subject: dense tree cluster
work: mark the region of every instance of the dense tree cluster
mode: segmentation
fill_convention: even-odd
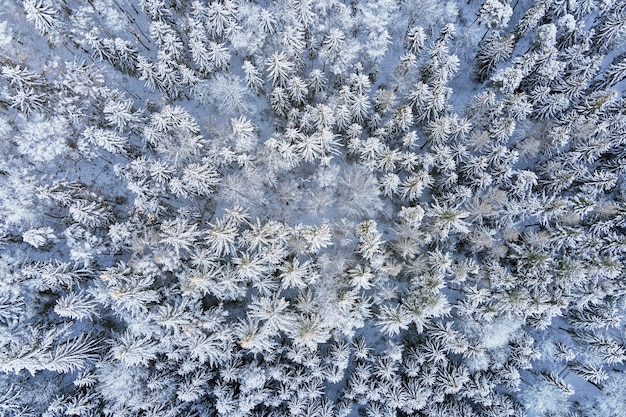
[[[625,392],[626,126],[626,6],[619,0],[546,0],[394,1],[284,0],[251,2],[236,0],[14,0],[0,11],[0,282],[0,416],[228,416],[616,417],[624,415]]]

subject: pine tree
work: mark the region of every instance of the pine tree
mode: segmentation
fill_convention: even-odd
[[[326,222],[321,225],[317,226],[310,226],[305,228],[303,235],[304,238],[308,244],[308,249],[310,253],[317,253],[322,249],[326,248],[332,244],[331,237],[331,231],[329,226]]]
[[[323,144],[319,135],[302,135],[300,141],[295,144],[296,148],[299,152],[301,158],[306,162],[311,162],[322,157],[324,153],[324,148]]]
[[[312,351],[317,350],[318,345],[327,341],[330,337],[329,331],[331,326],[323,320],[321,316],[317,314],[301,314],[296,320],[295,324],[289,329],[288,334],[292,339],[296,347],[300,346],[305,347]]]
[[[99,316],[98,311],[98,303],[88,294],[81,292],[71,292],[58,299],[54,308],[54,312],[60,316],[69,318],[73,320],[92,319]]]
[[[370,105],[370,101],[368,96],[364,94],[354,94],[349,97],[348,105],[352,119],[355,123],[362,123],[367,118]]]
[[[291,98],[292,102],[298,106],[305,104],[308,93],[307,85],[304,80],[299,77],[295,76],[290,78],[287,84],[287,89]]]
[[[309,81],[308,79],[310,89],[316,94],[319,94],[324,92],[326,88],[326,80],[323,72],[319,69],[315,69],[310,72],[309,77]]]
[[[390,306],[382,305],[378,317],[377,324],[380,326],[382,331],[389,336],[394,336],[398,334],[403,330],[407,330],[410,322],[410,317],[403,309],[400,305]]]
[[[413,53],[417,54],[421,53],[424,47],[426,40],[427,39],[423,28],[419,26],[415,26],[410,28],[407,32],[406,39],[407,44],[406,46],[407,50]]]
[[[23,0],[23,7],[26,14],[26,19],[34,24],[35,28],[39,31],[41,35],[46,36],[51,40],[53,40],[61,33],[59,33],[64,27],[63,23],[60,18],[60,12],[46,1],[40,0]]]
[[[157,342],[148,336],[140,337],[129,332],[126,332],[117,339],[111,349],[111,353],[113,358],[122,362],[125,367],[140,365],[147,366],[149,362],[155,359],[158,351]]]
[[[228,0],[221,3],[211,3],[208,5],[207,18],[205,22],[205,26],[209,32],[210,35],[217,39],[225,35],[228,35],[235,25],[236,24],[237,8],[236,4]]]
[[[43,262],[26,265],[22,265],[22,273],[27,277],[34,280],[34,286],[43,289],[70,288],[74,287],[87,276],[94,272],[87,268],[81,268],[77,265],[67,262]]]
[[[141,111],[135,109],[132,99],[127,99],[123,94],[116,90],[114,90],[108,98],[103,110],[106,119],[109,124],[114,126],[119,131],[123,131],[127,128],[131,130],[138,128],[140,124],[144,122],[144,118]]]
[[[612,12],[606,13],[601,20],[601,22],[596,26],[596,30],[594,36],[593,43],[595,50],[603,52],[623,39],[626,34],[626,11],[618,9]]]
[[[433,184],[433,179],[427,172],[423,171],[410,176],[406,177],[402,182],[399,187],[399,194],[401,198],[406,199],[410,201],[414,201],[419,199],[422,195],[423,191],[428,188]]]
[[[266,62],[267,71],[274,87],[285,87],[290,78],[295,70],[295,65],[292,63],[284,52],[279,53],[275,52]]]
[[[384,242],[382,239],[382,234],[377,231],[377,224],[374,219],[358,224],[356,234],[359,239],[357,252],[366,260],[375,263],[377,257],[383,254],[383,246]]]
[[[614,58],[612,63],[605,71],[601,76],[602,80],[599,85],[599,88],[606,88],[615,86],[626,78],[626,55],[622,54]]]
[[[444,204],[439,203],[435,200],[427,214],[431,221],[432,230],[434,234],[443,239],[447,238],[450,232],[453,231],[461,233],[468,233],[469,229],[467,223],[463,220],[469,216],[469,213],[458,209],[450,207]]]
[[[243,65],[243,69],[245,73],[245,77],[246,83],[253,93],[258,94],[262,92],[264,83],[259,71],[252,62],[246,60]]]
[[[100,41],[96,41],[93,45],[95,52],[95,56],[100,59],[104,59],[113,65],[113,67],[126,74],[135,75],[136,73],[138,61],[138,51],[133,44],[126,40],[119,38],[112,39],[110,38],[106,38]]]
[[[220,174],[210,163],[206,162],[200,164],[194,163],[188,165],[184,168],[181,180],[186,191],[193,194],[201,196],[207,196],[213,193],[213,192],[220,181]]]
[[[482,4],[479,10],[478,19],[479,23],[483,24],[489,28],[503,28],[508,24],[513,12],[512,8],[507,4],[503,3],[498,0],[485,0]]]
[[[209,42],[207,47],[208,59],[210,64],[211,72],[214,70],[225,70],[227,67],[231,59],[231,55],[225,45],[220,43],[214,42]]]
[[[1,72],[1,77],[8,82],[9,86],[18,89],[32,88],[37,89],[46,86],[47,82],[41,75],[27,69],[26,67],[22,68],[18,65],[3,65]]]
[[[179,217],[173,220],[164,221],[161,226],[160,242],[172,246],[177,252],[181,249],[188,251],[192,249],[200,233],[199,232],[196,225],[190,224],[184,219]]]
[[[107,222],[109,217],[109,214],[106,208],[94,201],[80,200],[75,200],[70,204],[69,212],[74,220],[83,225],[90,227],[95,227],[100,226]]]
[[[151,90],[155,90],[159,84],[159,75],[157,71],[156,65],[143,55],[139,55],[137,58],[137,71],[139,75],[139,79],[145,81],[145,87]]]
[[[492,36],[487,39],[482,45],[477,55],[476,60],[479,68],[478,69],[479,79],[483,81],[488,78],[493,69],[500,63],[504,61],[510,57],[513,50],[514,42],[514,35],[508,35],[503,38],[501,37],[499,32],[495,32]]]
[[[211,72],[209,54],[206,45],[209,41],[203,26],[202,19],[198,15],[203,7],[200,3],[197,1],[192,4],[192,12],[196,17],[190,19],[189,42],[189,48],[192,58],[200,73],[204,75]]]
[[[382,202],[379,197],[378,185],[375,177],[365,168],[354,165],[348,167],[342,172],[338,182],[337,198],[339,202],[339,210],[342,215],[357,219],[367,217],[374,217],[376,213],[382,209]]]
[[[343,48],[346,38],[344,32],[336,28],[332,28],[329,33],[325,36],[321,46],[321,52],[325,58],[332,62],[336,60],[339,54]]]
[[[275,27],[277,22],[272,12],[266,9],[261,9],[259,18],[260,26],[264,32],[271,35],[275,33]]]
[[[22,234],[23,241],[36,248],[44,247],[46,245],[51,241],[57,240],[57,238],[53,231],[52,227],[43,227],[45,228],[32,229],[28,230]]]
[[[289,100],[288,95],[284,88],[280,87],[275,87],[272,91],[269,97],[270,104],[275,113],[280,116],[285,116],[290,108]]]
[[[4,372],[11,372],[18,373],[26,369],[33,375],[39,371],[46,370],[66,374],[85,368],[88,362],[97,359],[98,340],[90,339],[90,334],[85,334],[72,338],[69,326],[62,326],[57,328],[45,329],[30,329],[32,334],[25,334],[22,341],[10,345],[8,350],[4,352],[0,358],[0,369]]]
[[[104,149],[105,150],[114,154],[125,155],[127,152],[128,140],[125,138],[109,130],[101,129],[90,126],[83,133],[83,137],[89,142]],[[118,122],[124,123],[125,121],[122,120]]]
[[[45,93],[38,93],[34,88],[18,88],[14,90],[14,94],[9,96],[10,107],[20,111],[22,113],[27,117],[34,113],[44,113],[48,105],[48,99]]]

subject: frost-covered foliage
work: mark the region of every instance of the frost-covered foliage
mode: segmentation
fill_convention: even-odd
[[[0,9],[0,279],[0,416],[222,416],[615,417],[624,415],[626,199],[626,59],[626,9],[621,1],[502,0],[466,1],[186,0],[15,0]]]

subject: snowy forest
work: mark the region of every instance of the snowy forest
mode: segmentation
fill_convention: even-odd
[[[626,417],[626,45],[626,2],[617,0],[3,0],[0,15],[0,416],[169,417]]]

